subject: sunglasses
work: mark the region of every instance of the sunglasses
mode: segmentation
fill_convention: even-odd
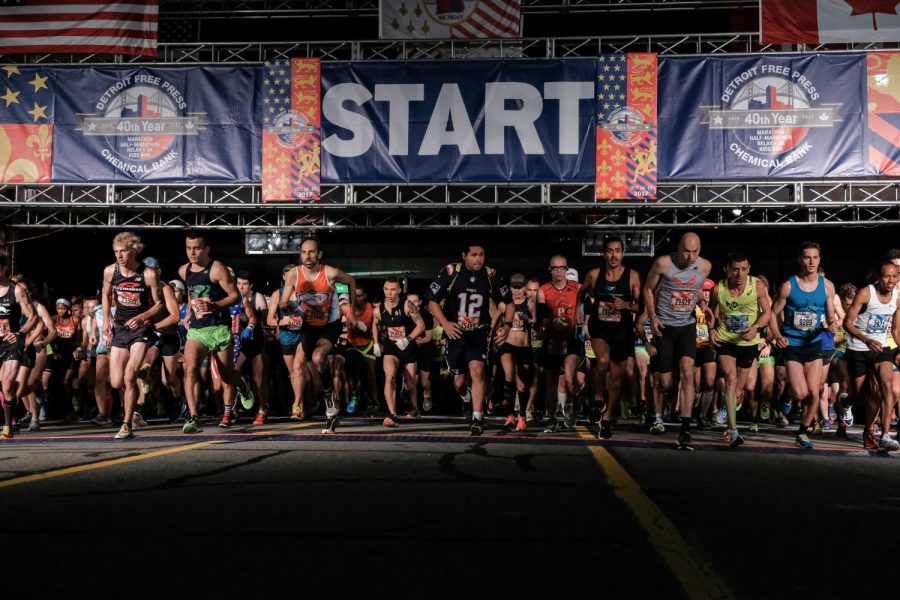
[[[551,266],[550,269],[551,271],[558,270],[567,270],[568,268],[567,264],[562,266]]]
[[[511,289],[521,289],[525,286],[523,285],[510,285]]]

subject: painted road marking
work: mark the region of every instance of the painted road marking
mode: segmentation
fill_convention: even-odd
[[[164,449],[147,453],[69,467],[62,468],[0,481],[0,488],[8,487],[56,477],[99,469],[118,465],[197,449],[215,444],[224,443],[220,440],[216,440]]]
[[[688,597],[692,599],[728,599],[733,598],[732,594],[714,572],[711,565],[697,552],[687,544],[675,526],[646,494],[618,461],[601,445],[589,445],[587,447],[603,471],[616,496],[622,500],[634,514],[642,528],[646,531],[650,544],[664,560],[683,587]],[[581,437],[586,440],[594,439],[592,435],[584,426],[579,426],[578,430]]]

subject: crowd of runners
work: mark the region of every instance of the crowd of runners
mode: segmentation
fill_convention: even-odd
[[[601,265],[580,277],[561,254],[550,257],[547,274],[539,279],[516,273],[505,279],[485,263],[485,246],[473,241],[422,290],[406,289],[407,281],[389,276],[371,291],[339,268],[322,263],[323,247],[314,237],[302,241],[298,263],[283,266],[281,287],[266,294],[256,290],[251,273],[233,270],[212,255],[202,232],[185,233],[186,263],[166,278],[137,235],[125,231],[112,239],[115,261],[104,269],[99,297],[44,299],[28,277],[12,276],[8,258],[0,255],[0,382],[3,411],[2,439],[49,422],[85,420],[102,427],[117,426],[116,439],[126,439],[151,419],[181,420],[184,434],[200,432],[202,416],[215,416],[220,428],[230,428],[240,419],[264,426],[273,411],[302,422],[324,413],[323,433],[335,433],[343,415],[376,415],[390,429],[423,415],[463,410],[471,436],[484,434],[486,415],[494,415],[502,433],[571,431],[581,418],[601,440],[612,439],[615,423],[638,417],[651,435],[665,435],[667,423],[679,422],[676,448],[692,450],[691,429],[722,428],[726,445],[737,448],[764,423],[779,428],[796,427],[796,445],[812,449],[811,437],[828,433],[845,438],[856,413],[863,422],[862,447],[885,452],[900,449],[892,434],[900,392],[896,339],[900,339],[900,251],[892,250],[873,268],[866,287],[836,286],[822,274],[820,245],[811,242],[799,245],[797,273],[773,288],[764,276],[753,274],[749,256],[735,251],[715,265],[701,256],[700,237],[685,233],[674,253],[657,257],[646,275],[626,266],[623,240],[610,236],[605,240]]]

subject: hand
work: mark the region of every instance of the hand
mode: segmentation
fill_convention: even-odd
[[[655,336],[662,336],[665,325],[663,324],[658,316],[652,316],[651,319],[651,330]]]
[[[828,331],[832,333],[836,333],[840,327],[841,323],[838,319],[832,321],[828,327]]]
[[[461,332],[459,327],[457,323],[447,322],[443,327],[445,335],[449,338],[448,339],[456,340],[461,338]]]
[[[359,329],[359,322],[355,314],[355,312],[351,309],[347,316],[347,324],[348,328],[351,327]],[[364,329],[360,329],[361,331],[365,331]]]
[[[649,356],[653,357],[657,354],[657,350],[654,344],[647,344],[645,347],[649,355]]]
[[[613,303],[613,307],[618,310],[631,310],[631,303],[627,302],[620,298],[616,297]]]
[[[405,350],[409,345],[410,341],[408,337],[404,337],[396,341],[395,344],[397,347],[401,352]]]
[[[373,355],[377,358],[383,357],[382,356],[382,349],[381,345],[377,343],[373,345]]]
[[[140,321],[135,318],[131,318],[133,319],[129,319],[125,324],[125,327],[129,329],[135,329],[139,326],[140,322]]]
[[[758,332],[758,328],[755,326],[751,326],[750,328],[741,334],[741,339],[745,341],[751,341],[757,336]]]
[[[585,339],[591,339],[592,336],[591,336],[588,325],[589,324],[585,323],[581,326],[581,330],[583,335]]]
[[[770,356],[772,351],[772,346],[762,340],[759,354],[759,358],[766,358]]]
[[[107,341],[112,339],[111,324],[104,322],[103,326],[103,330],[102,334],[103,340]]]
[[[13,332],[9,331],[11,332],[6,333],[3,337],[4,342],[9,343],[15,343],[17,340],[17,334]]]
[[[76,361],[81,359],[83,352],[81,348],[76,348],[73,352],[73,357]]]
[[[779,348],[783,349],[787,347],[788,347],[789,343],[788,343],[787,339],[782,336],[781,336],[774,338],[775,345]]]
[[[720,343],[719,343],[717,331],[714,329],[709,329],[709,339],[710,345],[714,348],[720,348]]]
[[[511,327],[504,324],[499,327],[496,332],[495,337],[495,341],[498,346],[504,344],[508,337]]]
[[[364,322],[360,321],[357,319],[355,326],[359,331],[364,333],[368,331],[368,327],[367,326]]]
[[[251,324],[243,330],[240,335],[240,340],[247,342],[252,341],[254,334],[254,328]]]
[[[96,336],[92,334],[89,337],[89,343],[92,347],[97,345],[98,341]],[[37,343],[32,344],[37,348]]]
[[[877,353],[879,353],[884,349],[881,343],[871,338],[866,338],[864,341],[865,345],[871,350]]]

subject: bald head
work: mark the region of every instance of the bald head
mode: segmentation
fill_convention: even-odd
[[[701,246],[699,236],[692,232],[687,232],[681,237],[676,255],[678,264],[683,267],[690,266],[694,264],[699,258]]]

